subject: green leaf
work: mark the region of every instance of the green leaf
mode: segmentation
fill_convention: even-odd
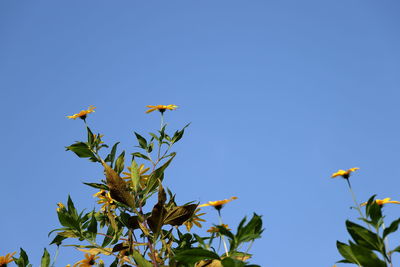
[[[352,251],[355,256],[360,264],[365,267],[387,267],[386,263],[378,258],[376,254],[372,251],[362,246],[355,244],[350,241],[349,243]]]
[[[52,241],[50,244],[50,245],[55,244],[58,246],[59,246],[63,243],[61,242],[67,238],[68,237],[60,236],[62,235],[57,235]]]
[[[50,256],[46,248],[45,247],[43,255],[41,259],[41,267],[49,267],[50,265]]]
[[[145,259],[137,250],[133,250],[133,252],[132,256],[134,259],[137,265],[141,267],[153,267],[153,264],[152,264]]]
[[[107,185],[98,183],[86,183],[84,182],[83,184],[87,185],[94,188],[99,189],[107,190],[108,191],[109,189]]]
[[[73,227],[74,223],[73,224],[73,220],[69,214],[65,212],[61,211],[59,212],[57,212],[58,218],[61,225],[65,227]]]
[[[134,132],[139,143],[139,146],[143,149],[147,150],[147,143],[146,139],[139,134],[135,132]]]
[[[154,233],[156,237],[160,231],[163,224],[166,213],[166,210],[164,206],[166,199],[166,194],[161,184],[160,184],[159,188],[158,197],[158,201],[154,206],[152,210],[151,215],[147,220],[147,222],[149,226],[153,233]]]
[[[346,226],[349,233],[357,244],[369,249],[374,250],[381,251],[383,246],[383,240],[376,234],[360,225],[354,223],[348,220],[346,222]]]
[[[348,261],[352,263],[360,265],[360,264],[357,259],[357,258],[354,254],[350,246],[344,243],[342,243],[339,241],[337,241],[337,248],[339,252],[342,256],[343,257]]]
[[[238,234],[240,232],[244,230],[242,230],[244,223],[245,225],[245,223],[247,219],[246,215],[241,221],[238,226],[237,229]]]
[[[165,137],[165,131],[167,124],[165,124],[160,131],[157,131],[161,134],[160,135],[159,141],[161,142]]]
[[[221,263],[223,267],[244,267],[245,265],[245,263],[241,261],[235,259],[229,258],[224,258]]]
[[[124,150],[119,156],[116,161],[114,169],[116,173],[120,174],[124,169],[124,164],[125,158],[124,160],[125,152]]]
[[[377,204],[375,200],[375,196],[377,195],[373,195],[368,201],[366,207],[366,213],[367,217],[371,218],[371,221],[374,226],[374,227],[378,226],[379,221],[381,221],[383,217],[382,214],[382,206]]]
[[[181,225],[186,221],[192,217],[198,205],[196,204],[189,204],[191,205],[180,206],[174,207],[168,211],[164,221],[164,224],[168,224],[173,226],[177,226]]]
[[[97,219],[96,221],[94,210],[93,212],[90,223],[87,229],[90,235],[91,239],[91,241],[95,241],[96,240],[97,232]]]
[[[20,267],[25,267],[29,266],[29,261],[28,256],[25,251],[21,248],[20,249],[20,255],[19,255],[20,257],[15,259],[15,264],[19,265],[17,266]]]
[[[170,159],[163,164],[163,165],[152,172],[148,180],[147,186],[144,192],[145,197],[148,193],[149,193],[156,189],[158,185],[159,181],[162,182],[164,176],[164,172],[165,170],[169,165],[175,156],[175,155],[176,154],[172,155]]]
[[[111,167],[113,167],[113,161],[114,163],[116,153],[117,147],[120,142],[118,142],[114,144],[112,148],[110,153],[109,153],[105,159],[105,162],[109,162]]]
[[[139,229],[140,227],[139,222],[140,224],[140,220],[138,216],[130,216],[127,223],[127,227],[130,229],[136,230],[134,229]]]
[[[77,211],[72,200],[70,196],[68,196],[67,204],[68,208],[68,212],[73,218],[77,219],[78,217]]]
[[[80,142],[78,142],[70,146],[67,146],[66,148],[67,152],[69,150],[74,152],[78,157],[85,158],[90,158],[90,160],[96,162],[97,160],[95,155],[90,149],[86,143]]]
[[[154,147],[154,143],[152,142],[148,145],[147,150],[147,152],[150,153],[153,151]]]
[[[94,139],[95,139],[94,135],[88,126],[87,128],[86,126],[87,130],[87,136],[88,142],[87,142],[90,147],[92,147],[94,143]]]
[[[194,233],[193,235],[198,243],[204,248],[206,247],[206,245],[203,238],[198,235]]]
[[[101,247],[106,247],[110,244],[113,239],[112,237],[114,236],[115,231],[114,231],[112,226],[110,225],[108,228],[107,232],[103,240]]]
[[[220,225],[215,225],[215,227],[219,229],[219,233],[221,233],[221,234],[226,236],[233,240],[235,239],[235,237],[231,231],[230,231],[226,228]]]
[[[366,211],[366,216],[369,217],[370,217],[370,207],[375,201],[376,194],[373,195],[369,198],[365,207]]]
[[[187,124],[184,128],[183,126],[182,130],[178,131],[175,132],[173,137],[172,138],[171,143],[175,143],[179,141],[183,136],[185,130],[190,124],[191,123]]]
[[[118,265],[118,259],[117,256],[110,266],[111,267],[117,267]]]
[[[391,223],[389,227],[384,230],[383,235],[383,239],[388,235],[393,232],[397,231],[400,221],[400,218],[396,220]]]
[[[61,212],[57,212],[58,218],[61,225],[65,227],[71,228],[77,230],[79,230],[79,225],[75,219],[68,213],[65,211],[59,211]]]
[[[68,231],[58,232],[58,235],[63,237],[70,238],[77,238],[79,237],[76,232],[77,231],[71,230],[66,230]]]
[[[201,260],[210,259],[220,259],[218,255],[215,253],[211,251],[199,248],[192,248],[194,249],[190,249],[182,250],[178,251],[174,258],[174,260],[178,261],[180,263],[193,264]]]
[[[79,221],[79,217],[73,203],[73,202],[69,195],[68,198],[67,204],[68,210],[66,209],[60,209],[57,213],[59,221],[64,227],[66,227],[74,229],[80,231]]]
[[[179,235],[180,239],[175,242],[178,244],[178,250],[187,249],[191,249],[193,244],[197,242],[190,233],[185,233],[187,234]]]
[[[349,260],[342,259],[344,260],[337,261],[337,263],[352,263],[348,261]]]
[[[149,133],[152,137],[158,141],[159,140],[158,136],[153,133]]]
[[[348,245],[337,241],[337,247],[340,253],[345,259],[345,261],[342,260],[341,262],[345,262],[357,264],[357,265],[367,267],[387,267],[386,263],[378,258],[377,255],[370,250],[362,246],[355,244],[350,241]]]
[[[118,252],[129,248],[129,245],[123,242],[118,244],[117,244],[113,247],[112,252]]]
[[[139,188],[140,182],[140,178],[138,166],[135,160],[133,158],[131,166],[131,177],[132,185],[135,191],[137,191]]]
[[[391,254],[395,252],[399,252],[400,254],[400,246],[398,246],[394,249],[392,250],[387,254]]]
[[[147,156],[139,152],[136,152],[131,154],[133,157],[137,157],[142,158],[146,160],[150,160],[151,159]]]
[[[245,225],[244,226],[245,220],[246,218],[243,219],[239,225],[238,228],[236,236],[238,246],[240,243],[252,241],[256,239],[261,237],[262,232],[264,231],[262,228],[262,216],[258,215],[254,212],[253,216],[249,222]]]

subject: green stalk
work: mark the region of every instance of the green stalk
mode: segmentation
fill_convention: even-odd
[[[161,119],[160,132],[161,130],[164,125],[164,119],[163,114],[165,113],[161,112]]]
[[[59,246],[57,246],[56,252],[54,258],[53,257],[53,262],[51,266],[51,267],[55,267],[55,265],[59,252]]]
[[[224,235],[220,234],[220,236],[222,240],[226,254],[227,257],[229,257],[229,255],[227,247],[225,240]],[[220,210],[218,210],[220,225],[222,226],[223,223],[221,214]]]
[[[345,178],[348,184],[349,188],[350,191],[353,199],[353,201],[355,205],[355,207],[359,213],[362,219],[363,217],[366,221],[367,220],[366,216],[364,216],[360,208],[360,206],[357,201],[354,191],[352,189],[350,181],[348,178]],[[367,226],[370,231],[371,229],[371,228],[369,224],[367,222]]]
[[[157,155],[158,155],[157,163],[159,162],[160,158],[161,151],[162,141],[159,141],[158,147],[158,151]],[[161,112],[161,120],[160,131],[161,131],[164,125],[164,118],[163,114],[165,113]]]
[[[356,199],[356,197],[352,189],[349,179],[347,178],[346,180],[348,184],[349,188],[350,191],[353,199],[354,204],[355,202],[355,207],[358,211],[360,213],[361,217],[366,219],[362,212],[358,203]]]

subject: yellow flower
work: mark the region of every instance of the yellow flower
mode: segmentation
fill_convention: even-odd
[[[199,208],[195,210],[194,214],[191,218],[184,222],[184,224],[186,227],[189,233],[194,224],[200,228],[202,227],[201,223],[199,222],[205,222],[205,220],[199,217],[207,213],[203,213],[197,214],[200,210]]]
[[[141,178],[140,181],[140,185],[143,189],[145,187],[148,179],[149,175],[143,175],[151,168],[145,168],[144,164],[142,164],[138,167],[139,177]],[[122,172],[123,176],[124,174],[125,176],[120,178],[125,179],[131,179],[131,167],[127,167],[128,171],[129,172]]]
[[[229,199],[227,199],[215,201],[209,201],[208,203],[200,205],[197,207],[213,206],[215,209],[220,210],[223,206],[224,205],[227,203],[232,201],[233,200],[237,199],[237,197],[232,197]]]
[[[211,228],[207,230],[207,232],[214,233],[216,233],[220,231],[220,229],[216,227],[211,227]],[[224,224],[219,225],[228,230],[232,230],[229,228],[228,229],[228,225]]]
[[[108,192],[105,190],[100,190],[100,191],[96,193],[92,196],[97,197],[100,199],[96,202],[99,204],[103,204],[101,208],[103,211],[108,207],[110,207],[110,209],[115,209],[116,207],[115,202],[112,198],[110,194],[110,192]]]
[[[0,256],[0,267],[6,266],[9,263],[14,261],[15,260],[11,258],[17,253],[15,252],[13,253],[6,254],[6,256]]]
[[[394,201],[390,199],[392,198],[387,198],[383,199],[377,199],[375,200],[376,204],[380,205],[381,206],[388,203],[396,204],[400,204],[400,202],[398,201]],[[367,202],[365,202],[360,205],[363,206],[367,205]]]
[[[160,111],[162,113],[166,111],[167,110],[174,110],[179,106],[173,105],[158,105],[154,106],[150,105],[145,106],[149,108],[151,108],[145,112],[148,113],[152,112],[156,110]]]
[[[60,202],[58,203],[57,204],[58,208],[57,209],[56,208],[57,212],[61,212],[60,211],[65,209],[65,206]]]
[[[91,105],[87,110],[82,110],[78,113],[71,116],[67,116],[67,118],[74,119],[79,118],[83,120],[85,120],[87,116],[87,114],[94,112],[95,112],[94,109],[97,108]]]
[[[75,267],[88,267],[92,266],[96,264],[96,259],[97,259],[100,257],[95,255],[86,253],[85,255],[85,259],[79,261],[72,266]]]
[[[359,169],[360,168],[351,168],[347,170],[338,170],[336,173],[332,174],[331,178],[334,178],[338,176],[342,176],[343,178],[348,179],[350,176],[351,172],[353,172]]]

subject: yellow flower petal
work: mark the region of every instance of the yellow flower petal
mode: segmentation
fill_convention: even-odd
[[[4,266],[2,265],[6,266],[9,263],[14,261],[15,260],[11,258],[17,253],[15,252],[12,253],[6,254],[6,256],[0,256],[0,266]]]
[[[238,198],[236,197],[232,197],[229,199],[227,199],[215,201],[208,201],[210,202],[197,206],[199,207],[212,206],[219,210],[220,208],[221,210],[222,206]]]
[[[351,173],[359,169],[359,168],[354,167],[356,168],[351,168],[347,170],[341,170],[341,169],[336,172],[332,174],[331,178],[335,178],[336,177],[341,176],[346,179],[348,179],[349,178]]]
[[[87,114],[95,112],[95,111],[93,110],[97,108],[95,107],[91,105],[92,106],[89,106],[87,110],[82,110],[78,113],[71,116],[67,116],[67,118],[73,119],[80,118],[84,120],[86,119]]]
[[[383,199],[377,199],[375,200],[376,204],[380,205],[381,206],[385,204],[400,204],[400,201],[395,201],[390,199],[392,198],[387,198]],[[360,205],[362,206],[366,206],[368,202],[365,202]]]
[[[157,106],[150,105],[145,106],[149,108],[151,108],[145,112],[148,113],[150,113],[156,110],[160,111],[162,113],[166,111],[167,110],[174,110],[179,107],[175,105],[155,105]]]
[[[200,208],[197,208],[194,213],[192,217],[186,221],[185,220],[184,224],[186,227],[189,233],[194,223],[197,227],[201,228],[202,226],[200,222],[200,221],[205,222],[205,220],[199,217],[207,213],[197,213],[200,212]]]
[[[100,257],[95,255],[86,253],[85,255],[85,259],[79,261],[72,266],[75,267],[88,267],[92,266],[96,264],[96,259],[97,259]]]

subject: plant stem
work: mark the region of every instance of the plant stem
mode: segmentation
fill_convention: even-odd
[[[360,206],[357,201],[354,191],[352,189],[351,184],[349,178],[344,179],[347,181],[349,188],[350,191],[353,199],[353,201],[355,205],[355,207],[359,213],[362,219],[363,217],[366,221],[367,219],[363,214],[360,208]],[[368,229],[371,230],[370,226],[371,225],[367,224]]]
[[[51,266],[52,267],[54,267],[59,253],[59,246],[57,246],[56,252],[54,258],[53,257],[53,262]]]
[[[220,236],[222,240],[226,254],[227,257],[229,257],[229,255],[227,247],[225,240],[224,235],[220,234]],[[223,223],[222,218],[220,210],[218,210],[220,224],[222,227]]]
[[[165,113],[161,112],[161,122],[160,131],[161,131],[164,125],[164,118],[163,114]]]
[[[349,179],[346,179],[347,183],[348,183],[349,189],[351,193],[355,206],[355,207],[358,211],[360,214],[362,218],[366,218],[365,217],[362,212],[358,203],[356,199],[356,197],[352,189]]]
[[[154,170],[155,166],[160,160],[161,149],[162,145],[161,132],[164,125],[164,118],[163,114],[165,113],[161,112],[161,116],[160,133],[160,140],[158,142],[158,147],[157,160],[153,167]]]
[[[151,257],[152,255],[153,266],[157,267],[159,266],[157,260],[155,250],[154,251],[153,245],[150,241],[150,237],[148,237],[148,248],[149,246]]]

